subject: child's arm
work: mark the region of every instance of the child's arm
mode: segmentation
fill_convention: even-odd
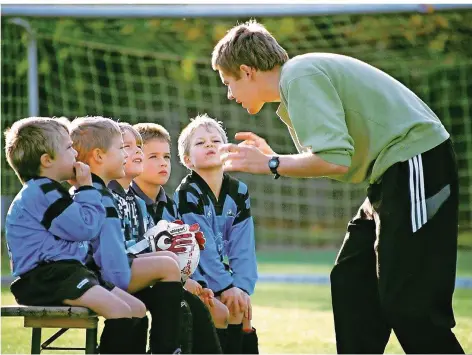
[[[255,284],[258,278],[255,248],[254,223],[250,209],[250,199],[246,184],[240,183],[239,189],[240,197],[236,201],[238,210],[237,215],[233,222],[228,238],[228,254],[229,264],[233,272],[233,284],[250,295],[254,292]]]
[[[47,179],[42,179],[38,181],[38,186],[43,196],[41,206],[38,206],[39,202],[32,199],[25,203],[31,206],[30,211],[40,212],[36,216],[44,227],[56,237],[70,241],[87,241],[92,239],[97,236],[106,218],[106,211],[101,200],[101,195],[96,189],[91,186],[83,186],[76,191],[73,199],[68,193],[58,182]]]
[[[191,275],[191,279],[197,282],[203,287],[208,287],[207,283],[204,276],[202,274],[200,264],[195,270],[193,274]]]
[[[102,186],[98,184],[96,186],[100,191],[102,195],[102,200],[107,212],[106,220],[100,231],[98,238],[92,241],[92,247],[96,264],[100,267],[100,271],[104,279],[112,283],[123,290],[127,290],[131,277],[131,273],[126,252],[123,232],[121,226],[121,222],[119,218],[118,212],[115,207],[112,194]]]
[[[175,193],[174,198],[179,208],[183,221],[190,225],[196,223],[200,224],[200,229],[204,234],[206,239],[205,248],[200,255],[199,267],[204,275],[204,279],[212,289],[216,292],[229,288],[233,282],[231,275],[226,271],[217,251],[215,241],[215,236],[212,229],[205,216],[203,205],[199,203],[198,198],[193,194],[180,190]]]

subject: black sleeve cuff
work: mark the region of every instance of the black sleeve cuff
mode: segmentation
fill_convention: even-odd
[[[225,291],[229,289],[234,287],[234,286],[232,283],[225,288],[219,291],[214,292],[214,296],[218,297],[219,296]]]
[[[206,282],[202,280],[196,282],[199,283],[202,287],[203,288],[208,288],[208,286]]]
[[[83,185],[85,186],[81,186],[74,191],[77,192],[88,190],[96,190],[95,187],[94,187],[90,185]]]

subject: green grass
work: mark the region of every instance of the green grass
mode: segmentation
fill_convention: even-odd
[[[253,298],[254,325],[258,329],[261,353],[320,353],[331,354],[336,352],[335,345],[334,329],[329,286],[323,285],[293,284],[269,284],[259,283]],[[336,249],[309,250],[279,249],[275,250],[257,250],[259,273],[294,274],[329,274],[337,253]],[[472,290],[457,289],[454,296],[454,303],[457,325],[454,331],[467,353],[472,353]],[[29,353],[31,330],[23,328],[23,320],[19,318],[2,318],[1,353]],[[459,250],[457,275],[472,277],[472,250]],[[83,346],[85,332],[80,330],[70,330],[53,346]],[[393,333],[387,349],[386,353],[403,353],[401,348]],[[1,304],[14,304],[15,300],[7,288],[2,288]],[[1,264],[2,275],[10,275],[8,258],[3,250]],[[55,331],[51,329],[44,329],[43,340]],[[45,355],[52,352],[44,350]]]
[[[328,275],[335,260],[338,250],[333,249],[311,250],[284,250],[279,249],[271,251],[265,250],[257,251],[258,265],[259,273],[290,274],[323,274]],[[457,276],[468,277],[472,277],[472,250],[458,250]]]
[[[328,275],[331,269],[337,254],[337,250],[333,249],[311,250],[282,250],[278,249],[273,251],[261,250],[257,252],[258,264],[259,273],[290,274],[323,274]],[[472,277],[472,250],[459,250],[458,255],[457,275],[464,277]],[[2,254],[1,267],[2,275],[10,275],[10,269],[8,256]]]
[[[328,275],[335,260],[338,250],[337,248],[325,248],[321,249],[307,248],[309,249],[276,247],[272,250],[263,249],[257,251],[259,272],[264,273],[287,274],[323,274]],[[472,277],[472,231],[460,232],[459,239],[459,243],[462,247],[458,252],[457,276]],[[1,271],[1,275],[10,275],[10,268],[9,261],[4,243],[4,238],[2,238]]]
[[[266,353],[335,353],[335,334],[331,306],[329,286],[303,285],[259,284],[253,300],[254,306],[254,323],[260,335],[261,352]],[[454,331],[467,354],[472,351],[472,290],[457,290],[454,299],[457,325]],[[401,347],[393,334],[386,350],[387,353],[403,353]]]
[[[297,284],[267,284],[259,283],[253,298],[253,324],[258,329],[261,353],[269,354],[276,353],[317,353],[332,354],[336,353],[335,344],[335,337],[329,286]],[[457,325],[453,330],[467,353],[472,353],[472,290],[456,290],[454,297],[454,303]],[[2,318],[1,341],[1,353],[29,353],[31,330],[23,328],[23,322],[21,318]],[[82,346],[84,342],[84,330],[70,330],[54,345],[59,346]],[[391,338],[385,353],[404,353],[392,332]],[[14,298],[7,289],[2,288],[2,304],[14,304]],[[55,331],[46,328],[43,332],[43,339]],[[44,351],[46,355],[52,351]]]

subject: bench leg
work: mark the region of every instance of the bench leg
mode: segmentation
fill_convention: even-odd
[[[41,350],[41,332],[42,328],[32,328],[32,335],[31,350],[31,354],[40,354]]]
[[[97,328],[94,328],[90,329],[86,329],[86,344],[85,353],[88,354],[96,354],[97,340]]]

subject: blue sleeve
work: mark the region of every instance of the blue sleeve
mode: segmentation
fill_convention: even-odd
[[[166,208],[164,208],[163,211],[162,216],[162,220],[169,221],[167,222],[172,222],[176,220],[177,218]]]
[[[245,220],[231,227],[231,234],[228,246],[228,256],[229,264],[233,273],[233,284],[246,292],[250,295],[254,293],[254,289],[256,285],[257,278],[257,271],[256,252],[254,238],[254,223],[252,217],[250,217]]]
[[[121,222],[113,201],[113,197],[105,191],[102,190],[103,200],[106,210],[106,220],[102,227],[98,238],[92,241],[92,245],[95,263],[100,267],[100,272],[105,280],[126,291],[128,288],[131,278],[131,272],[125,247],[124,235],[121,226]]]
[[[135,195],[140,211],[140,212],[142,216],[143,230],[144,234],[146,231],[154,226],[154,223],[152,218],[147,209],[147,207],[144,200]],[[143,235],[139,235],[139,239],[143,239]]]
[[[204,277],[202,274],[201,268],[202,267],[198,266],[190,278],[195,281],[199,283],[202,287],[207,288],[208,286]]]
[[[228,247],[227,248],[229,264],[233,272],[233,284],[246,292],[250,295],[254,292],[255,285],[258,278],[256,254],[255,249],[254,222],[250,212],[250,202],[248,194],[247,197],[244,208],[238,211],[238,214],[230,230]]]
[[[45,228],[56,237],[69,241],[89,241],[97,236],[105,220],[106,212],[101,200],[101,195],[96,189],[90,186],[79,188],[73,198],[64,190],[57,188],[58,183],[49,180],[39,181],[39,187],[44,194],[46,206],[41,213],[42,215],[40,221]],[[41,206],[36,205],[30,208],[39,211]],[[31,200],[28,204],[36,204],[36,200]]]
[[[181,220],[182,218],[182,217],[178,208],[178,206],[176,202],[174,200],[173,204],[174,206],[174,210],[176,218]]]
[[[168,200],[163,210],[162,217],[162,219],[168,221],[168,222],[172,222],[178,219],[182,219],[180,214],[178,210],[177,204],[175,200],[168,197]]]
[[[193,194],[180,190],[179,194],[184,196],[184,201],[180,200],[176,196],[175,199],[178,204],[179,210],[182,214],[182,219],[184,223],[191,224],[198,223],[206,239],[205,249],[201,252],[199,266],[201,269],[201,273],[204,279],[214,292],[217,292],[227,288],[234,283],[230,274],[226,271],[216,248],[215,240],[215,236],[210,224],[205,216],[205,212],[202,204],[199,204],[198,198]],[[185,204],[185,209],[181,209],[182,204]]]

